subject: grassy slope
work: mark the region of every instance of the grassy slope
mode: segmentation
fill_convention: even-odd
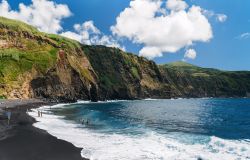
[[[30,35],[34,35],[38,36],[45,38],[45,35],[34,28],[21,22],[7,19],[0,17],[0,26],[1,40],[8,43],[10,46],[1,48],[0,53],[0,84],[9,85],[18,85],[22,84],[22,81],[19,81],[19,75],[23,74],[28,71],[30,71],[34,66],[38,70],[42,72],[46,72],[46,69],[50,67],[55,62],[56,58],[56,54],[57,49],[47,44],[41,44],[37,41],[32,41],[25,38],[18,34],[26,33]],[[20,37],[16,38],[17,34]]]
[[[0,95],[1,95],[8,90],[18,89],[24,83],[25,79],[25,74],[31,74],[35,71],[37,75],[44,75],[52,67],[56,64],[57,58],[57,53],[59,49],[63,49],[68,55],[72,55],[76,57],[80,54],[84,55],[81,51],[81,46],[78,42],[56,35],[52,34],[48,34],[40,32],[35,28],[22,22],[8,19],[0,17],[0,42],[4,43],[4,45],[0,46]],[[80,70],[87,75],[90,73],[78,66],[71,66]],[[78,58],[72,59],[72,63],[74,63],[74,65],[78,64]]]
[[[237,96],[235,95],[241,96],[245,96],[246,92],[250,92],[250,72],[242,71],[223,71],[215,69],[209,68],[204,68],[196,66],[183,62],[176,62],[174,63],[166,64],[160,66],[163,72],[166,76],[166,79],[172,83],[179,91],[187,94],[194,93],[198,91],[204,95],[200,95],[202,96]]]

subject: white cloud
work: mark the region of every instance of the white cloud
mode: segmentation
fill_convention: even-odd
[[[0,4],[0,16],[6,17],[8,18],[20,20],[25,22],[36,27],[40,30],[46,32],[53,33],[57,33],[62,30],[61,21],[64,18],[68,17],[72,14],[71,13],[67,5],[61,4],[56,4],[55,2],[47,0],[32,0],[32,4],[31,4],[27,6],[22,3],[19,4],[19,9],[18,11],[14,10],[12,10],[10,6],[6,0],[2,0]]]
[[[162,7],[163,1],[159,0],[134,0],[130,2],[130,6],[120,13],[116,20],[116,25],[111,27],[113,34],[119,37],[125,37],[133,41],[133,43],[142,44],[145,46],[139,51],[140,55],[151,59],[162,56],[163,53],[168,52],[175,52],[179,50],[184,47],[192,45],[195,41],[208,42],[212,37],[212,29],[210,24],[205,16],[203,15],[202,10],[199,6],[193,6],[188,8],[188,5],[184,1],[180,0],[169,0],[167,3],[167,7]],[[170,10],[170,14],[162,14],[158,12],[164,10]]]
[[[146,57],[150,59],[152,59],[156,57],[160,57],[162,56],[162,52],[160,48],[156,47],[155,47],[146,46],[142,48],[139,53],[140,55]]]
[[[74,32],[70,31],[60,33],[63,29],[61,25],[62,19],[71,16],[71,13],[67,5],[61,4],[56,4],[55,2],[48,0],[32,0],[31,4],[26,6],[22,3],[19,4],[19,11],[12,10],[10,6],[6,0],[2,0],[0,4],[0,16],[23,21],[38,28],[40,30],[44,32],[54,33],[59,34],[59,33],[64,36],[69,38],[74,39],[84,44],[93,45],[91,44],[100,45],[105,45],[111,47],[117,47],[125,50],[125,47],[121,47],[115,39],[111,36],[105,35],[94,25],[93,21],[88,21],[82,24],[78,24],[74,25]]]
[[[81,42],[83,41],[83,39],[81,35],[74,32],[68,31],[66,32],[62,32],[61,35],[68,38]],[[86,44],[90,44],[88,43],[90,42],[86,43]]]
[[[167,8],[173,11],[177,11],[184,10],[188,7],[187,3],[182,0],[168,0],[167,3]]]
[[[75,32],[69,31],[61,33],[61,35],[78,41],[83,44],[94,45],[104,45],[110,47],[114,47],[119,48],[125,50],[125,48],[120,45],[112,36],[109,36],[104,34],[95,26],[93,21],[87,21],[82,24],[75,24],[74,27]]]
[[[206,17],[210,18],[214,16],[215,16],[215,15],[214,11],[203,9],[202,12]]]
[[[216,16],[216,20],[220,22],[225,22],[227,20],[227,16],[224,14],[217,14]]]
[[[203,8],[202,13],[209,18],[214,17],[217,21],[222,23],[226,21],[228,19],[227,15],[223,14],[218,14],[213,11],[209,10],[206,10],[204,9]]]
[[[236,38],[240,39],[246,39],[250,38],[250,32],[246,32],[244,33],[243,33]]]
[[[184,55],[184,60],[186,58],[191,59],[195,59],[197,55],[196,51],[193,49],[190,49],[186,50],[186,51]]]

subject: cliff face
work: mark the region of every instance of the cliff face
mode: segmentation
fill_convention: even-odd
[[[169,98],[168,87],[162,80],[162,76],[157,65],[153,62],[140,57],[125,53],[118,49],[114,48],[109,48],[102,46],[88,46],[82,45],[75,41],[55,35],[46,34],[38,31],[34,28],[21,22],[0,18],[0,54],[1,58],[0,71],[0,95],[7,98],[45,98],[62,101],[73,101],[77,99],[97,100],[116,99],[134,99],[150,97],[159,98]]]
[[[183,62],[175,62],[175,63],[163,65],[159,66],[162,74],[164,75],[164,81],[172,85],[171,96],[174,97],[249,97],[250,85],[250,72],[242,71],[237,72],[227,71],[222,71],[214,69],[197,67]]]
[[[0,97],[10,98],[45,98],[60,101],[74,101],[78,99],[90,100],[127,99],[156,98],[187,97],[200,97],[209,96],[218,97],[223,96],[227,97],[240,96],[247,96],[250,92],[250,72],[224,72],[212,69],[206,69],[182,63],[158,66],[152,61],[127,53],[115,48],[110,48],[102,46],[87,46],[61,36],[42,33],[30,26],[20,22],[3,18],[0,17]]]
[[[149,61],[145,58],[136,56],[132,54],[126,53],[118,49],[114,48],[109,48],[102,46],[83,46],[83,51],[87,56],[92,66],[95,71],[98,78],[99,94],[99,98],[103,100],[108,99],[128,99],[149,98],[147,97],[156,98],[168,98],[170,97],[168,84],[165,84],[163,81],[162,75],[157,65],[153,61]]]
[[[46,34],[38,31],[34,28],[21,22],[16,21],[3,18],[0,18],[0,38],[1,42],[0,49],[0,96],[7,98],[46,98],[63,101],[73,101],[77,99],[86,99],[97,100],[97,78],[91,65],[81,48],[81,46],[78,42],[55,35]]]

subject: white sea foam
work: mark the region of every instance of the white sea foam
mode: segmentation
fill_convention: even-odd
[[[130,101],[128,100],[108,100],[106,101],[98,101],[98,103],[108,103],[121,102]]]
[[[82,100],[78,100],[75,104],[80,104],[93,103],[111,103],[118,102],[129,101],[127,100],[110,100],[102,101],[94,102]]]
[[[208,137],[210,140],[206,143],[196,143],[192,144],[179,141],[178,138],[173,135],[168,137],[149,131],[143,136],[138,136],[115,134],[109,134],[101,133],[81,127],[80,125],[73,122],[64,120],[63,117],[50,114],[49,110],[50,106],[41,107],[45,113],[42,118],[37,116],[36,109],[29,113],[32,116],[36,118],[38,122],[33,126],[46,130],[51,134],[57,137],[57,138],[65,140],[73,144],[77,147],[83,148],[81,154],[84,157],[94,160],[160,160],[196,160],[201,157],[204,160],[245,160],[250,159],[250,141],[244,140],[226,140],[216,137]],[[55,107],[61,107],[64,105],[56,105]]]
[[[81,100],[79,100],[75,103],[78,104],[82,104],[91,103],[91,101]]]
[[[159,99],[158,99],[147,98],[143,100],[150,101],[161,100]]]

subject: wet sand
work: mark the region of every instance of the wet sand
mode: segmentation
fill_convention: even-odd
[[[15,100],[10,101],[8,100],[0,100],[0,109],[11,111],[12,113],[10,124],[8,127],[7,120],[4,116],[0,116],[0,160],[83,160],[80,154],[81,149],[76,147],[72,144],[62,140],[60,140],[43,130],[33,127],[32,124],[35,123],[35,119],[26,114],[27,109],[36,108],[47,103],[43,101],[37,100],[29,100],[25,101]]]

